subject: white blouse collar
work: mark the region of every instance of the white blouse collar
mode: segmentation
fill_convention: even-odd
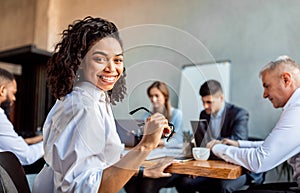
[[[107,93],[97,87],[96,86],[89,82],[80,82],[76,84],[75,87],[78,87],[83,89],[88,92],[91,96],[97,100],[101,101],[99,102],[104,102],[108,101],[107,98]]]

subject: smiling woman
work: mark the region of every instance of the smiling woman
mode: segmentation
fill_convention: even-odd
[[[44,137],[45,159],[47,164],[36,178],[32,192],[116,192],[134,175],[138,173],[140,164],[158,144],[164,128],[169,127],[167,119],[162,115],[158,113],[151,115],[151,119],[145,123],[143,139],[136,146],[121,159],[121,153],[123,146],[117,133],[113,115],[110,104],[122,100],[126,92],[123,59],[123,52],[122,43],[119,37],[118,30],[114,24],[104,19],[88,17],[76,22],[63,31],[62,41],[56,45],[55,52],[48,62],[47,77],[54,96],[58,99],[48,115],[43,130]],[[152,169],[145,169],[143,175],[149,177],[161,177],[171,175],[162,171],[172,163],[168,162]]]
[[[112,89],[114,85],[120,77],[122,75],[124,67],[123,62],[123,57],[122,50],[121,46],[117,40],[109,37],[110,38],[104,38],[95,44],[86,55],[82,63],[78,69],[83,71],[83,80],[88,81],[95,85],[100,89],[104,91],[107,91]]]

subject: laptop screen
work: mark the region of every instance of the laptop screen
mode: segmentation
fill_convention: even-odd
[[[127,119],[117,119],[119,120],[115,120],[117,132],[118,133],[121,140],[121,142],[125,144],[125,146],[133,147],[134,146],[139,142],[142,137],[143,129],[143,123],[145,123],[141,120]]]
[[[195,142],[197,147],[206,147],[206,144],[213,139],[210,129],[208,129],[208,123],[206,119],[202,119],[198,120],[194,120],[190,121],[192,128],[192,130]]]

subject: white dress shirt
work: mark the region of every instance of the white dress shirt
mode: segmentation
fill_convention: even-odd
[[[214,146],[212,150],[214,154],[220,157],[226,161],[240,165],[244,167],[249,170],[257,173],[267,171],[277,166],[290,158],[289,162],[293,166],[294,170],[294,179],[300,185],[300,153],[300,121],[299,117],[300,113],[300,89],[298,88],[293,94],[284,107],[281,115],[277,123],[271,132],[263,142],[259,142],[239,141],[240,148],[231,146],[227,146],[222,144],[218,144]]]
[[[44,138],[45,160],[48,165],[43,168],[36,178],[34,185],[33,192],[43,193],[60,192],[96,193],[100,185],[103,170],[117,162],[120,158],[122,147],[116,128],[111,108],[106,102],[106,97],[105,93],[90,83],[80,83],[74,87],[73,91],[61,100],[57,100],[47,117],[43,130],[44,134]]]
[[[44,153],[43,147],[43,143],[41,142],[32,145],[28,145],[23,138],[16,133],[11,122],[9,120],[5,114],[3,109],[1,107],[0,110],[0,152],[9,151],[13,153],[17,156],[20,161],[21,165],[29,165],[33,163],[42,157]]]

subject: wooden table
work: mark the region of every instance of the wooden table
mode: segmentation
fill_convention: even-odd
[[[166,168],[165,172],[181,174],[185,174],[199,176],[215,178],[226,179],[235,179],[241,176],[243,172],[242,171],[242,167],[237,165],[231,164],[221,160],[212,160],[202,161],[192,160],[190,161],[184,162],[174,163],[170,166]],[[162,161],[163,157],[159,159],[152,160],[146,161],[145,160],[143,164],[145,167],[149,167],[155,164],[159,161]]]

